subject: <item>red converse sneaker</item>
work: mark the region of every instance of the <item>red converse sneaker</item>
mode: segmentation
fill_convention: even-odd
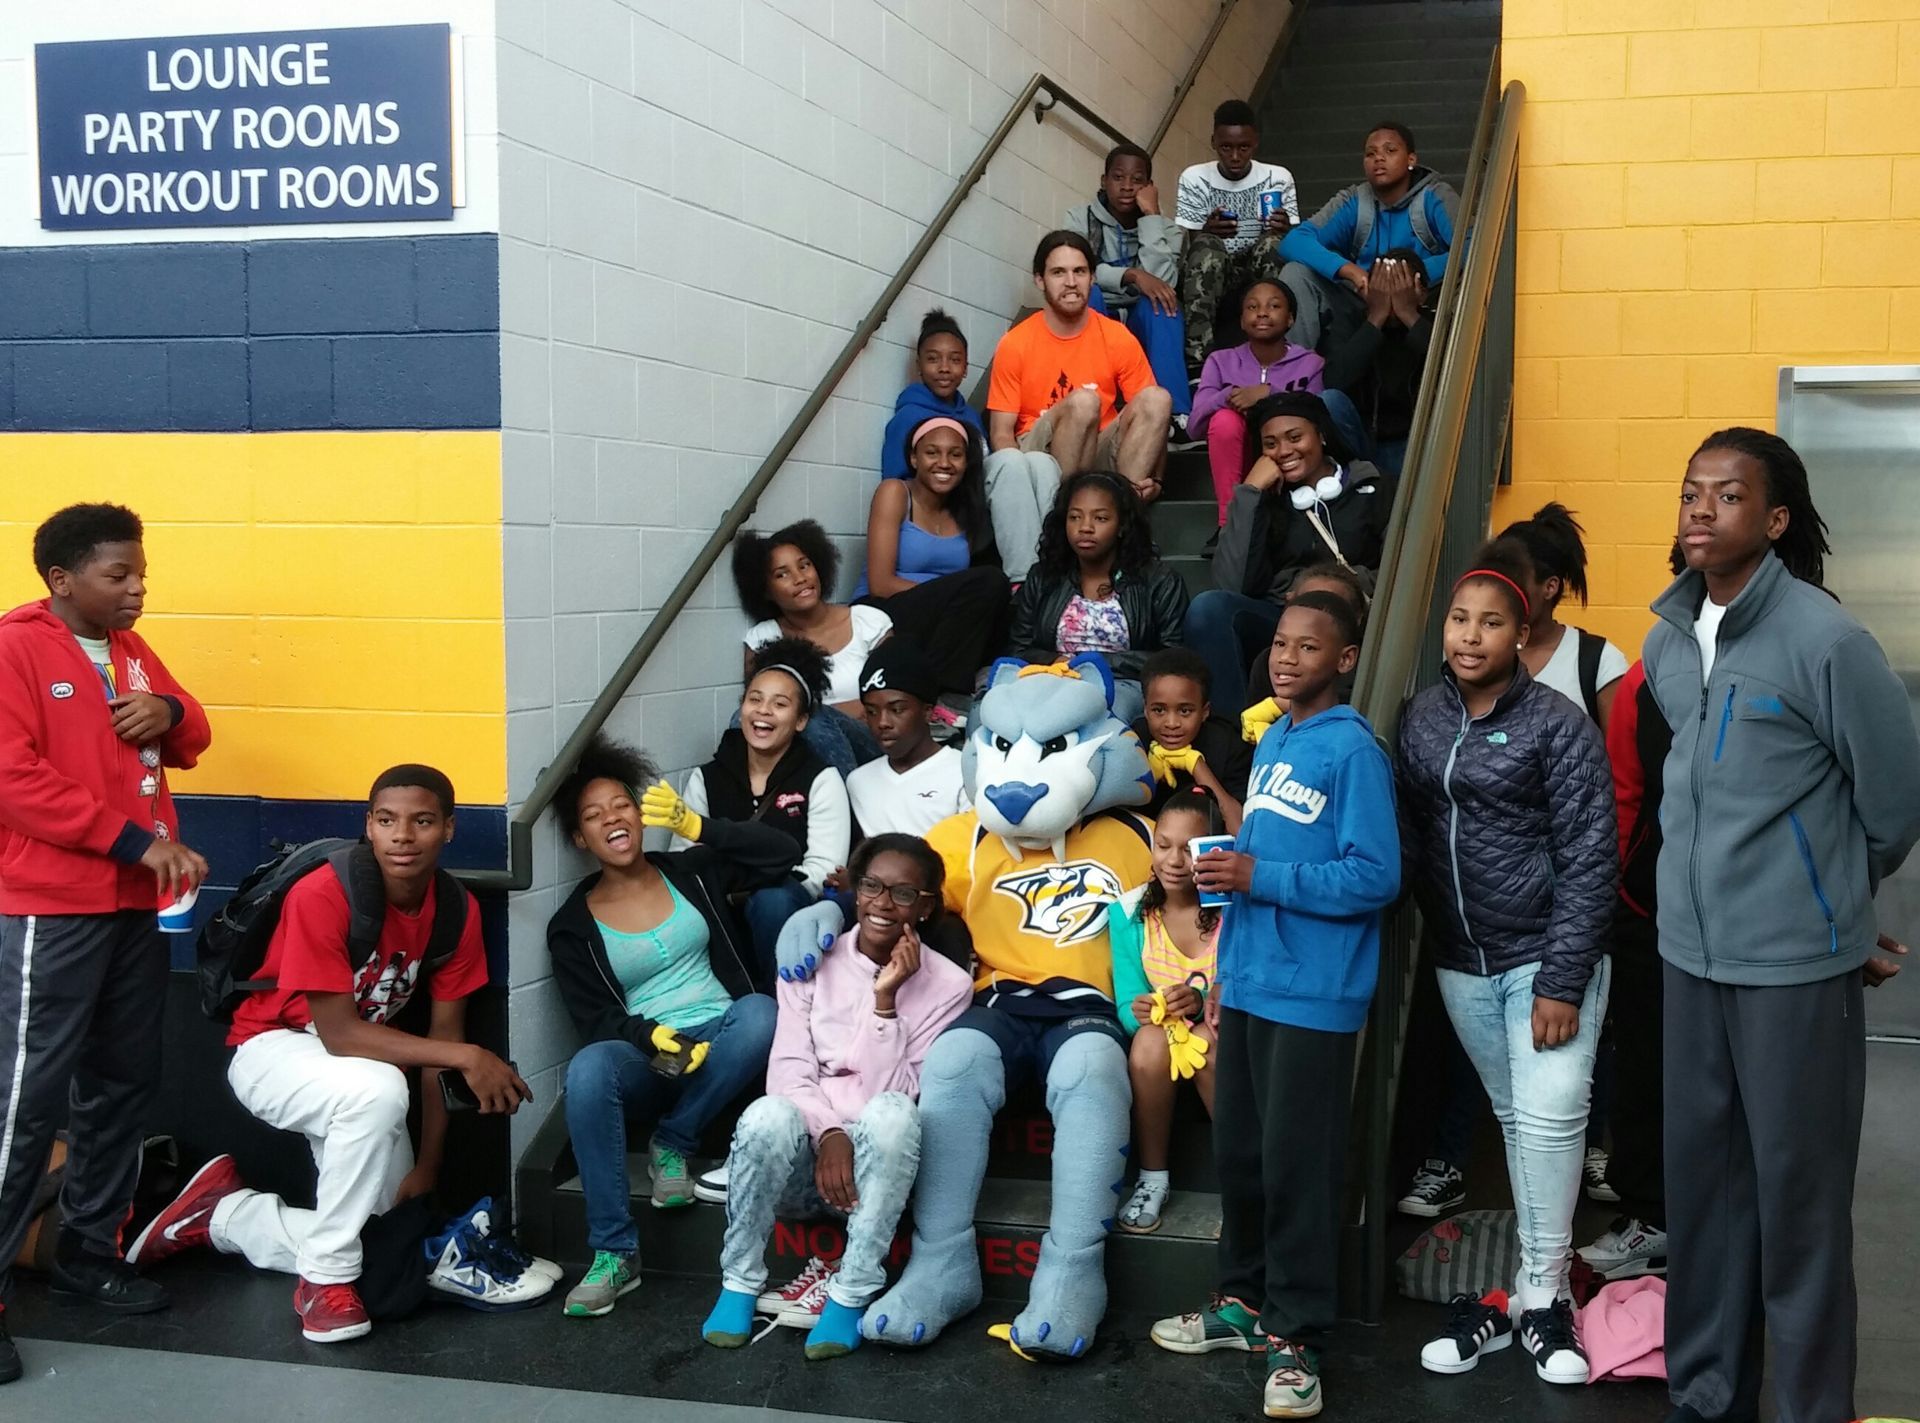
[[[293,1297],[295,1311],[301,1318],[303,1336],[309,1341],[319,1343],[337,1343],[361,1337],[371,1332],[371,1321],[357,1292],[351,1284],[317,1284],[301,1278]]]
[[[220,1155],[207,1162],[191,1177],[180,1193],[149,1222],[124,1253],[127,1264],[140,1268],[149,1267],[187,1249],[210,1245],[209,1228],[214,1208],[223,1198],[245,1188],[231,1155]]]

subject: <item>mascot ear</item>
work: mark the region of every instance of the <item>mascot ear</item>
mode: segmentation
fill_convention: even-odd
[[[1003,682],[1017,677],[1028,665],[1020,659],[1009,657],[1002,657],[995,660],[990,669],[985,686],[987,690],[999,685]]]
[[[1113,707],[1115,692],[1115,678],[1111,667],[1107,660],[1098,653],[1086,652],[1074,656],[1068,663],[1069,670],[1080,674],[1083,679],[1098,682],[1104,689],[1106,705],[1110,713]]]

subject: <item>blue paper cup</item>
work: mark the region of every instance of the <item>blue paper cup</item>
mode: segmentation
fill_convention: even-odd
[[[1189,842],[1190,854],[1196,862],[1201,855],[1211,850],[1221,849],[1232,850],[1236,841],[1233,835],[1221,834],[1193,837]],[[1203,906],[1218,907],[1230,904],[1231,894],[1226,892],[1214,892],[1198,889],[1199,902]]]
[[[198,892],[196,887],[159,911],[159,927],[162,932],[173,934],[188,934],[194,931],[194,911]]]

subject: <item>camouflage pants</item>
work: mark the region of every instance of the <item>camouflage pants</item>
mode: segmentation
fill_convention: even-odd
[[[1237,311],[1218,319],[1218,307],[1225,296],[1258,278],[1278,279],[1284,263],[1277,250],[1282,239],[1275,235],[1263,236],[1251,248],[1230,255],[1222,239],[1202,231],[1188,234],[1181,275],[1181,299],[1186,312],[1186,359],[1195,371],[1215,344],[1216,320],[1221,319],[1220,345],[1237,345],[1243,339],[1239,332]]]

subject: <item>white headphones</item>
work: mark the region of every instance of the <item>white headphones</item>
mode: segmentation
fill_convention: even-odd
[[[1330,501],[1338,497],[1343,491],[1342,471],[1337,465],[1334,473],[1323,477],[1310,486],[1300,485],[1291,487],[1289,493],[1293,508],[1304,513],[1318,503]]]

